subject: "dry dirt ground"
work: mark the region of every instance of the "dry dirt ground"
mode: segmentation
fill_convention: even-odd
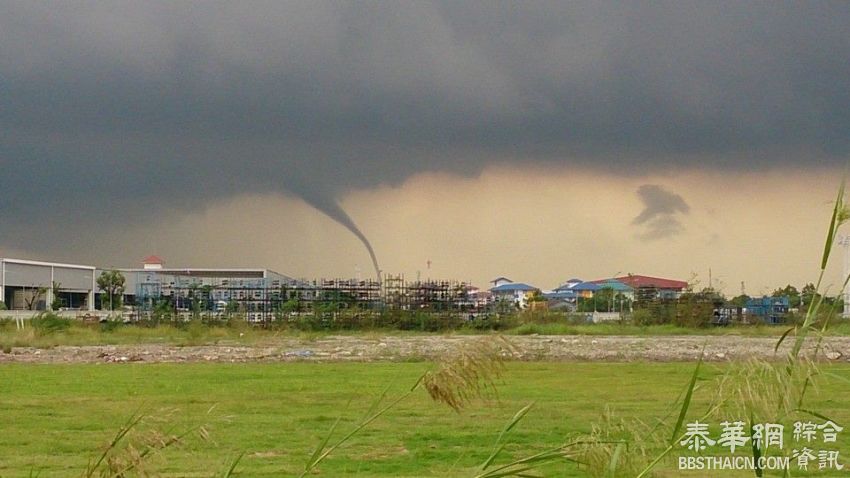
[[[434,336],[380,337],[331,336],[313,340],[280,339],[269,345],[249,346],[233,344],[194,346],[180,346],[156,344],[85,346],[60,346],[49,349],[18,347],[7,353],[0,353],[0,363],[94,363],[167,362],[230,362],[347,361],[405,361],[432,360],[473,342],[487,338],[479,336]],[[655,337],[615,336],[547,336],[532,335],[506,337],[516,349],[511,353],[513,360],[536,361],[695,361],[705,345],[705,359],[711,361],[726,361],[751,357],[780,358],[790,346],[790,339],[783,344],[778,354],[774,353],[777,337],[702,336],[659,336]],[[830,337],[824,340],[821,359],[834,362],[850,362],[850,337]],[[803,350],[811,350],[815,342],[810,340]]]

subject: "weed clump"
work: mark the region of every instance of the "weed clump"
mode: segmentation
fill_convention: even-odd
[[[39,314],[31,320],[32,328],[40,335],[48,335],[67,330],[71,327],[72,323],[70,319],[63,318],[52,312],[44,312]]]
[[[496,393],[496,382],[504,371],[505,367],[504,360],[506,353],[510,353],[515,350],[512,344],[501,336],[490,339],[480,340],[469,347],[457,350],[440,361],[437,370],[426,372],[422,378],[422,383],[432,399],[459,411],[474,398]]]

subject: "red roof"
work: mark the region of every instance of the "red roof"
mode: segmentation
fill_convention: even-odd
[[[145,264],[164,264],[164,260],[160,257],[156,255],[151,255],[143,259],[142,263]]]
[[[662,289],[671,289],[682,290],[688,288],[688,283],[685,281],[674,280],[641,275],[627,275],[629,276],[616,277],[615,279],[633,288],[652,287]]]

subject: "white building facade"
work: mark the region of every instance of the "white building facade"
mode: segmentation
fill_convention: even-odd
[[[0,258],[0,300],[11,310],[47,310],[57,297],[63,308],[79,310],[94,310],[94,295],[96,291],[95,267],[91,266],[7,258]]]

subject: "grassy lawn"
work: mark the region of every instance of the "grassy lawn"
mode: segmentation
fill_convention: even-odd
[[[238,453],[245,452],[236,476],[272,477],[297,475],[315,445],[338,417],[343,416],[337,434],[345,433],[389,383],[392,395],[403,392],[430,365],[421,363],[323,364],[316,363],[240,364],[0,365],[0,477],[37,476],[78,476],[89,459],[98,453],[130,415],[139,408],[155,417],[138,430],[153,428],[184,430],[194,425],[207,424],[210,439],[194,438],[154,459],[152,465],[165,476],[217,476]],[[694,364],[624,363],[510,363],[500,386],[498,400],[477,401],[459,414],[433,401],[421,389],[389,411],[320,465],[320,476],[412,477],[417,476],[474,476],[473,469],[487,457],[501,428],[520,408],[534,400],[536,406],[511,434],[503,461],[563,443],[568,437],[590,432],[608,408],[621,418],[637,418],[649,422],[668,413],[689,379]],[[843,424],[850,423],[850,401],[846,400],[847,383],[823,378],[818,391],[809,396],[809,405]],[[548,467],[546,476],[586,476],[572,464]],[[717,365],[706,365],[699,379],[706,384],[721,372]],[[706,393],[696,393],[693,416],[705,411]],[[829,366],[829,371],[850,380],[850,366]],[[847,431],[839,439],[842,456],[850,456]],[[658,476],[682,476],[667,461]],[[716,476],[753,476],[724,471]]]

